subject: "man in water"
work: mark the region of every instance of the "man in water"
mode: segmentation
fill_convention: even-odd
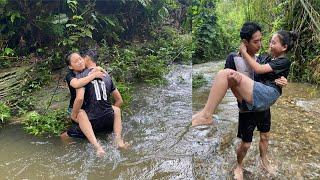
[[[260,132],[259,150],[263,168],[270,173],[274,173],[272,168],[269,163],[267,157],[268,143],[270,134],[271,120],[271,115],[270,108],[264,111],[256,112],[249,111],[242,106],[242,102],[238,102],[239,110],[239,118],[238,133],[237,137],[241,138],[242,140],[237,149],[237,165],[234,171],[234,175],[235,179],[243,179],[243,160],[252,142],[253,132],[256,127]],[[262,56],[257,57],[254,55],[260,51],[262,38],[261,27],[257,23],[251,22],[245,22],[240,31],[240,37],[245,44],[247,48],[247,52],[259,62],[264,61]],[[245,61],[242,58],[240,54],[236,53],[231,53],[227,58],[225,65],[225,68],[236,70],[242,72],[256,81],[260,81],[258,74],[255,74]],[[287,79],[283,77],[276,80],[277,84],[283,87],[287,85]],[[234,81],[234,83],[241,81],[240,76],[234,74],[229,77],[229,80]]]
[[[238,133],[237,137],[241,138],[241,142],[238,146],[236,151],[237,157],[237,165],[234,171],[234,175],[235,179],[243,179],[243,160],[252,142],[253,132],[256,127],[260,132],[260,140],[259,145],[260,155],[262,163],[263,168],[272,174],[272,169],[269,163],[266,155],[267,155],[268,144],[270,127],[271,125],[271,115],[270,108],[264,111],[256,112],[249,111],[244,105],[243,107],[243,102],[238,102],[239,110],[239,120]],[[246,22],[242,27],[240,33],[241,40],[243,41],[247,48],[247,52],[255,59],[260,62],[264,58],[260,57],[259,58],[254,55],[260,51],[262,38],[261,28],[258,24],[251,22]],[[253,72],[253,71],[239,53],[232,53],[228,55],[225,65],[225,69],[226,68],[232,69],[242,73],[255,80],[255,81],[259,81],[259,76]],[[241,81],[241,77],[238,73],[234,73],[228,77],[229,84],[236,84]],[[287,79],[282,77],[274,81],[279,85],[283,87],[287,84]],[[192,122],[193,126],[197,125],[206,124],[212,124],[211,120],[207,122]]]
[[[91,83],[86,84],[84,89],[80,87],[77,91],[86,89],[86,95],[84,98],[84,93],[82,96],[77,93],[72,110],[71,118],[77,122],[78,118],[83,121],[79,121],[79,125],[75,125],[62,135],[62,137],[87,137],[88,139],[95,147],[98,155],[101,156],[105,154],[105,152],[101,145],[98,143],[92,130],[92,129],[96,132],[102,131],[105,132],[114,130],[116,137],[116,142],[119,148],[125,148],[129,145],[123,142],[121,135],[122,128],[121,121],[121,115],[120,108],[122,101],[121,95],[112,82],[111,77],[105,73],[102,77],[100,73],[99,79],[93,79],[87,78],[93,76],[92,74],[97,74],[95,70],[92,69],[96,67],[96,65],[92,58],[88,54],[84,59],[77,53],[73,53],[68,57],[67,62],[72,70],[77,73],[77,77],[79,81],[81,80],[85,81],[92,80]],[[96,88],[96,84],[92,85],[95,82],[100,81],[100,79],[107,79],[107,83],[105,87],[101,87],[102,91]],[[111,106],[108,98],[105,98],[105,96],[109,97],[111,93],[115,100],[115,106]],[[88,69],[84,70],[88,73],[81,73],[84,69],[84,64],[91,70],[89,75]],[[83,108],[84,110],[80,109],[82,105],[83,101],[85,102]],[[104,93],[103,94],[103,99],[99,98],[101,96],[100,92]],[[100,107],[101,111],[97,111],[98,107]],[[92,97],[96,95],[96,99]],[[82,128],[85,126],[87,128]],[[73,85],[75,84],[73,81]],[[84,84],[82,81],[82,85]],[[108,91],[104,91],[107,89]]]

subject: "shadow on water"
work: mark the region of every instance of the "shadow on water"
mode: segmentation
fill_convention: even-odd
[[[276,170],[276,175],[272,176],[267,174],[262,168],[260,160],[258,144],[259,140],[259,132],[255,132],[252,144],[245,159],[244,166],[245,167],[244,174],[245,179],[320,179],[320,119],[318,118],[320,114],[320,91],[314,86],[308,84],[296,83],[290,83],[284,88],[282,97],[277,102],[271,109],[272,113],[272,120],[271,135],[269,149],[269,158],[273,166]],[[215,115],[217,120],[214,121],[214,125],[205,128],[215,129],[206,133],[213,133],[213,136],[218,138],[220,142],[216,154],[212,154],[209,158],[203,161],[199,161],[200,166],[202,166],[201,172],[212,172],[209,178],[216,179],[233,179],[233,172],[236,162],[236,157],[235,150],[240,140],[236,138],[237,122],[238,114],[235,99],[229,90],[226,96],[218,107]],[[193,66],[193,73],[203,73],[209,83],[217,71],[223,68],[223,62],[213,62]],[[200,110],[204,105],[208,96],[211,83],[206,86],[193,91],[193,112]],[[202,178],[206,179],[208,176],[204,173],[200,173]]]

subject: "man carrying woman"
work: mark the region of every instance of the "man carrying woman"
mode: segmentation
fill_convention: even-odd
[[[117,146],[121,148],[125,148],[129,145],[124,142],[121,136],[122,127],[120,107],[122,103],[122,98],[112,81],[111,77],[107,74],[100,71],[96,66],[94,59],[94,53],[92,52],[86,54],[84,58],[77,53],[73,53],[69,55],[66,61],[69,67],[76,76],[75,78],[69,73],[66,78],[72,97],[71,95],[70,105],[72,109],[71,117],[75,122],[80,123],[73,126],[66,132],[62,134],[62,137],[78,137],[82,138],[86,137],[94,146],[98,156],[102,156],[106,153],[103,148],[96,139],[94,132],[109,132],[114,131],[116,136],[115,139]],[[114,106],[110,105],[110,95],[112,95],[115,101]],[[74,87],[78,88],[75,91]]]
[[[255,54],[260,50],[262,37],[260,25],[252,22],[247,22],[241,27],[240,36],[243,42],[240,49],[240,53],[231,53],[228,57],[225,66],[227,68],[242,72],[242,74],[232,71],[226,75],[225,80],[237,98],[239,107],[239,118],[238,137],[242,139],[242,140],[237,149],[237,159],[238,163],[234,173],[236,179],[243,179],[242,166],[242,162],[252,141],[253,132],[256,126],[260,132],[260,137],[259,148],[263,167],[270,172],[271,168],[266,158],[271,120],[270,105],[265,105],[265,107],[261,107],[261,105],[252,106],[252,104],[247,103],[246,100],[256,101],[260,101],[268,98],[264,97],[259,97],[259,95],[254,95],[255,99],[241,97],[245,91],[239,92],[236,87],[241,83],[244,74],[248,77],[255,80],[253,84],[257,82],[265,83],[274,88],[281,93],[281,89],[279,89],[287,84],[287,80],[282,76],[287,76],[289,70],[290,62],[288,61],[274,61],[268,67],[266,66],[261,69],[261,66],[255,69],[252,66],[256,65],[252,61],[264,64],[270,62],[270,60],[263,57],[256,58]],[[293,39],[290,39],[290,33],[282,31],[279,31],[277,35],[273,37],[270,46],[271,54],[276,58],[282,58],[287,50],[293,46]],[[209,110],[205,110],[212,102],[210,102],[210,96],[215,95],[211,92],[208,101],[204,110],[201,112],[193,116],[192,125],[209,124],[213,120],[202,115]],[[276,76],[267,78],[265,72],[269,73],[269,76]],[[285,70],[282,74],[277,71]],[[270,95],[270,92],[262,92]],[[255,74],[253,70],[259,71]],[[263,72],[263,68],[268,69]],[[250,89],[250,84],[246,87]],[[275,101],[274,98],[270,104]],[[273,47],[276,45],[280,45],[277,47]],[[259,104],[259,102],[255,102],[255,104]],[[279,93],[274,93],[278,96]],[[249,63],[247,59],[251,60]],[[273,68],[271,72],[270,67]],[[228,71],[227,69],[222,71]],[[213,84],[211,91],[213,90]],[[282,66],[281,68],[277,66]]]

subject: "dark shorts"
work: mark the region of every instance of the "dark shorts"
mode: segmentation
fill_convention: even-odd
[[[102,132],[103,133],[111,133],[113,130],[114,117],[114,113],[110,113],[97,119],[94,119],[90,120],[93,130],[96,133]],[[80,138],[86,138],[84,134],[82,132],[79,126],[79,124],[74,122],[72,126],[72,127],[67,130],[67,134],[71,137]]]
[[[257,127],[258,131],[265,133],[270,131],[271,123],[271,113],[269,108],[268,110],[257,112],[239,112],[239,118],[238,133],[237,137],[241,138],[243,142],[252,142],[253,133],[256,127]]]

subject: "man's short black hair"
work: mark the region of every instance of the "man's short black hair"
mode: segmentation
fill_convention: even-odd
[[[240,31],[240,38],[243,39],[247,40],[249,42],[251,39],[254,33],[257,33],[255,32],[260,31],[261,33],[261,29],[260,25],[254,22],[248,22],[244,23]]]
[[[90,57],[92,61],[96,62],[98,57],[98,54],[96,49],[91,49],[87,50],[84,54],[84,56],[89,56]]]

